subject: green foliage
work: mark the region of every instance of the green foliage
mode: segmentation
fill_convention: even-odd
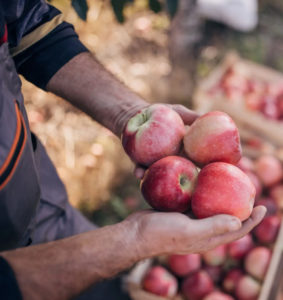
[[[177,10],[178,6],[178,0],[167,0],[167,9],[170,16],[173,17],[175,14]]]
[[[147,0],[149,9],[155,13],[157,13],[161,11],[166,8],[167,8],[170,15],[173,16],[175,13],[177,9],[177,4],[178,0],[166,0],[166,5],[163,5],[165,1],[159,0]],[[133,3],[136,0],[111,0],[111,4],[116,18],[118,22],[123,23],[125,20],[124,13],[124,9],[127,4],[131,2]]]
[[[72,0],[71,2],[73,7],[78,15],[82,20],[86,21],[87,16],[88,6],[86,0]]]
[[[147,3],[148,8],[155,13],[158,13],[163,10],[166,10],[171,17],[173,17],[177,11],[178,3],[179,0],[144,0],[148,2]],[[133,3],[137,0],[110,0],[111,5],[116,18],[119,23],[123,23],[125,21],[124,10],[126,6],[130,3],[135,4]],[[87,0],[71,0],[71,4],[74,9],[79,17],[83,20],[86,21],[87,17],[88,7]],[[52,2],[54,0],[47,0],[48,2]]]
[[[118,22],[123,23],[124,21],[125,20],[123,10],[124,12],[124,7],[125,7],[127,3],[132,2],[131,0],[111,0],[111,4],[115,15]]]

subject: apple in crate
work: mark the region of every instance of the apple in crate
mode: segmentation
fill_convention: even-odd
[[[200,300],[202,299],[208,294],[214,290],[214,287],[213,282],[209,275],[205,271],[201,270],[190,275],[182,282],[182,286],[181,288],[182,292],[186,299],[191,300]]]
[[[271,251],[269,248],[260,246],[251,250],[245,258],[244,264],[245,268],[246,271],[255,278],[259,280],[263,280],[269,265],[271,257]]]
[[[256,192],[254,187],[248,176],[235,166],[224,162],[216,162],[206,165],[200,172],[197,181],[195,189],[193,193],[191,203],[193,212],[197,218],[204,218],[219,214],[227,214],[232,215],[238,218],[242,221],[248,219],[251,214],[253,208],[255,195]]]
[[[194,122],[190,127],[184,137],[184,149],[189,158],[200,165],[204,165],[213,162],[220,161],[235,164],[240,160],[242,151],[241,150],[240,139],[238,130],[234,122],[225,112],[214,111],[203,115],[196,120]]]
[[[196,166],[190,161],[184,158],[176,156],[168,156],[163,158],[152,164],[146,172],[141,184],[141,191],[146,201],[154,208],[161,211],[183,212],[189,209],[192,193],[198,173]]]
[[[202,269],[207,272],[213,281],[214,283],[218,283],[220,280],[222,276],[223,269],[222,266],[215,266],[209,265],[205,265]]]
[[[242,259],[253,247],[254,245],[252,238],[253,237],[249,234],[248,234],[243,237],[239,239],[228,244],[227,249],[228,247],[228,256],[232,258],[238,260]]]
[[[235,290],[238,282],[243,276],[244,274],[242,270],[237,268],[233,269],[231,269],[226,275],[223,280],[222,285],[225,291],[229,293],[234,293]]]
[[[134,162],[145,166],[149,166],[154,162],[164,157],[171,155],[175,155],[179,152],[185,132],[185,126],[179,114],[172,109],[165,105],[159,104],[155,104],[144,109],[139,112],[129,120],[123,132],[122,139],[122,143],[125,151]]]
[[[178,284],[176,278],[171,274],[164,268],[160,266],[154,266],[147,272],[143,280],[143,289],[153,294],[165,297],[172,297],[176,295],[177,294]]]
[[[246,171],[245,172],[245,173],[250,179],[256,190],[256,198],[260,197],[262,193],[262,188],[263,190],[262,184],[258,177],[254,172]]]
[[[270,192],[270,196],[273,198],[277,205],[278,205],[279,209],[283,210],[283,184],[279,184],[271,188]]]
[[[206,264],[213,266],[218,266],[223,265],[226,259],[227,255],[226,245],[219,245],[219,246],[202,254],[203,259]]]
[[[242,171],[247,172],[245,171],[253,172],[254,170],[254,165],[253,161],[249,158],[245,156],[243,156],[239,161],[237,164],[237,167],[241,169]]]
[[[264,218],[262,222],[254,229],[254,234],[258,241],[265,244],[271,244],[275,242],[279,231],[281,220],[280,216],[274,215],[273,216],[269,216]]]
[[[257,174],[262,182],[264,186],[269,187],[280,182],[283,178],[283,169],[282,165],[278,159],[271,155],[263,155],[256,160],[255,165],[255,169]]]
[[[224,293],[220,291],[214,291],[212,292],[203,298],[203,300],[233,300],[236,298],[234,298],[230,295]]]
[[[261,205],[266,207],[267,211],[265,216],[269,216],[276,215],[278,213],[279,209],[277,203],[271,198],[265,197],[263,197],[256,201],[256,205]]]
[[[246,275],[239,280],[237,284],[235,293],[238,300],[258,300],[258,298],[260,291],[261,286],[260,285],[257,281],[250,276]]]
[[[168,263],[171,271],[177,275],[181,277],[182,277],[186,276],[195,271],[199,270],[201,267],[201,258],[200,254],[189,254],[185,255],[172,255],[168,257]]]

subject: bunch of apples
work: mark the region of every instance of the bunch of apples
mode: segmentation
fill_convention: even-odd
[[[243,71],[241,67],[236,65],[229,67],[217,85],[210,90],[211,94],[222,93],[225,97],[225,98],[233,102],[243,101],[248,109],[262,113],[266,118],[283,122],[283,82],[269,82],[249,76],[246,72]]]
[[[141,191],[147,202],[156,210],[171,212],[185,212],[192,211],[195,217],[200,218],[209,217],[218,214],[229,214],[237,217],[242,221],[247,220],[253,209],[256,190],[249,176],[236,166],[241,158],[241,147],[238,129],[232,119],[226,113],[217,111],[210,112],[200,117],[189,127],[185,127],[180,115],[168,106],[159,104],[155,104],[148,107],[138,113],[130,119],[123,132],[122,143],[126,152],[134,162],[147,168],[141,183]]]
[[[279,232],[282,217],[283,205],[283,170],[282,163],[275,157],[268,155],[263,155],[254,160],[255,161],[243,156],[237,165],[252,181],[256,187],[256,196],[255,203],[259,205],[264,205],[267,209],[267,213],[263,221],[249,234],[238,240],[226,245],[222,245],[212,250],[202,254],[172,255],[162,260],[157,260],[154,266],[150,268],[143,279],[142,285],[145,291],[170,299],[178,295],[178,299],[199,300],[254,300],[258,299],[261,287],[270,262],[273,247]]]

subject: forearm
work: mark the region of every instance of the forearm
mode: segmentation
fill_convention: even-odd
[[[106,227],[66,239],[45,244],[2,253],[1,254],[10,264],[15,272],[18,283],[24,299],[33,300],[50,299],[57,300],[71,299],[97,281],[108,278],[129,267],[140,258],[136,247],[138,242],[135,239],[135,228],[130,229],[125,225],[125,221],[119,224]]]
[[[143,99],[133,92],[117,79],[98,62],[92,54],[88,53],[81,53],[75,57],[59,70],[51,79],[47,85],[47,90],[52,92],[62,97],[86,113],[101,124],[106,127],[119,136],[121,133],[129,117],[136,113],[136,111],[148,105]]]

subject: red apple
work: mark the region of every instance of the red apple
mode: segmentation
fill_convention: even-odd
[[[235,293],[237,297],[238,300],[257,300],[260,290],[260,284],[254,279],[251,276],[245,275],[239,281],[236,287],[236,289]]]
[[[269,119],[275,120],[279,119],[280,115],[280,113],[277,106],[277,98],[271,95],[265,95],[262,99],[261,105],[260,109],[264,116]]]
[[[250,86],[246,76],[240,72],[234,68],[229,68],[226,72],[221,80],[220,84],[225,93],[226,97],[230,100],[240,100],[249,90]],[[237,95],[237,97],[233,97],[233,95]]]
[[[206,265],[203,267],[203,271],[204,269],[209,275],[210,276],[214,283],[218,283],[220,281],[222,274],[222,267],[220,266],[216,266]]]
[[[192,193],[198,173],[196,166],[191,162],[185,158],[174,156],[168,156],[154,163],[146,172],[141,185],[141,190],[144,197],[149,204],[154,208],[161,211],[168,211],[183,212],[189,209]]]
[[[219,246],[202,254],[203,260],[204,260],[206,264],[213,266],[219,266],[223,264],[225,262],[227,254],[226,245],[219,245]]]
[[[193,212],[197,218],[204,218],[219,214],[229,214],[239,218],[242,221],[248,219],[253,209],[255,194],[255,189],[248,176],[235,166],[221,162],[216,162],[206,166],[200,171],[195,189],[192,196],[192,201],[191,203]]]
[[[257,159],[255,163],[255,169],[257,174],[265,186],[269,187],[279,182],[283,179],[283,169],[281,164],[279,160],[273,156],[271,155],[264,155]]]
[[[143,289],[151,293],[161,296],[168,297],[172,297],[176,295],[178,287],[178,284],[176,278],[172,275],[164,268],[160,266],[154,266],[148,271],[143,280]]]
[[[234,298],[232,296],[219,291],[214,291],[210,293],[203,298],[203,300],[234,300]]]
[[[256,174],[252,172],[246,171],[245,173],[250,179],[256,190],[256,198],[260,197],[262,193],[262,186],[261,182]]]
[[[243,156],[239,161],[237,165],[237,167],[241,169],[243,172],[250,171],[248,172],[253,172],[254,170],[254,165],[253,161],[249,158],[245,156]]]
[[[271,196],[277,204],[280,209],[283,210],[283,184],[279,184],[271,188],[270,193]]]
[[[252,238],[250,234],[248,234],[243,237],[239,239],[228,244],[228,255],[232,258],[237,260],[241,259],[253,248],[254,244]]]
[[[149,166],[154,162],[166,156],[178,154],[180,149],[185,132],[185,127],[180,115],[167,106],[159,104],[154,104],[142,110],[129,120],[124,130],[122,137],[122,143],[126,152],[134,162],[142,165]]]
[[[185,255],[173,255],[169,256],[168,261],[169,266],[171,271],[177,275],[181,277],[182,277],[186,276],[195,271],[201,268],[201,258],[200,254],[189,254]]]
[[[277,214],[277,213],[279,210],[279,209],[276,203],[272,198],[263,197],[256,201],[256,206],[261,205],[266,207],[267,211],[265,216],[269,216]]]
[[[273,216],[269,216],[264,218],[262,222],[254,229],[254,234],[256,238],[257,238],[259,242],[267,244],[270,244],[275,242],[279,231],[281,220],[280,216],[274,215]]]
[[[238,282],[243,276],[244,274],[242,270],[240,269],[231,269],[226,275],[222,283],[224,290],[230,293],[234,293],[235,290]]]
[[[190,275],[183,281],[182,286],[182,292],[186,298],[186,299],[193,300],[200,300],[208,294],[213,291],[214,288],[213,283],[210,277],[205,271],[201,270]]]
[[[239,133],[237,127],[233,121],[226,113],[215,111],[214,112],[210,112],[200,117],[191,125],[184,137],[184,149],[189,158],[202,165],[213,162],[220,161],[235,164],[241,159],[241,149]]]
[[[271,252],[269,248],[263,247],[260,246],[253,249],[249,252],[245,258],[244,264],[247,272],[254,277],[259,280],[263,280],[264,277],[266,273],[271,257]]]

